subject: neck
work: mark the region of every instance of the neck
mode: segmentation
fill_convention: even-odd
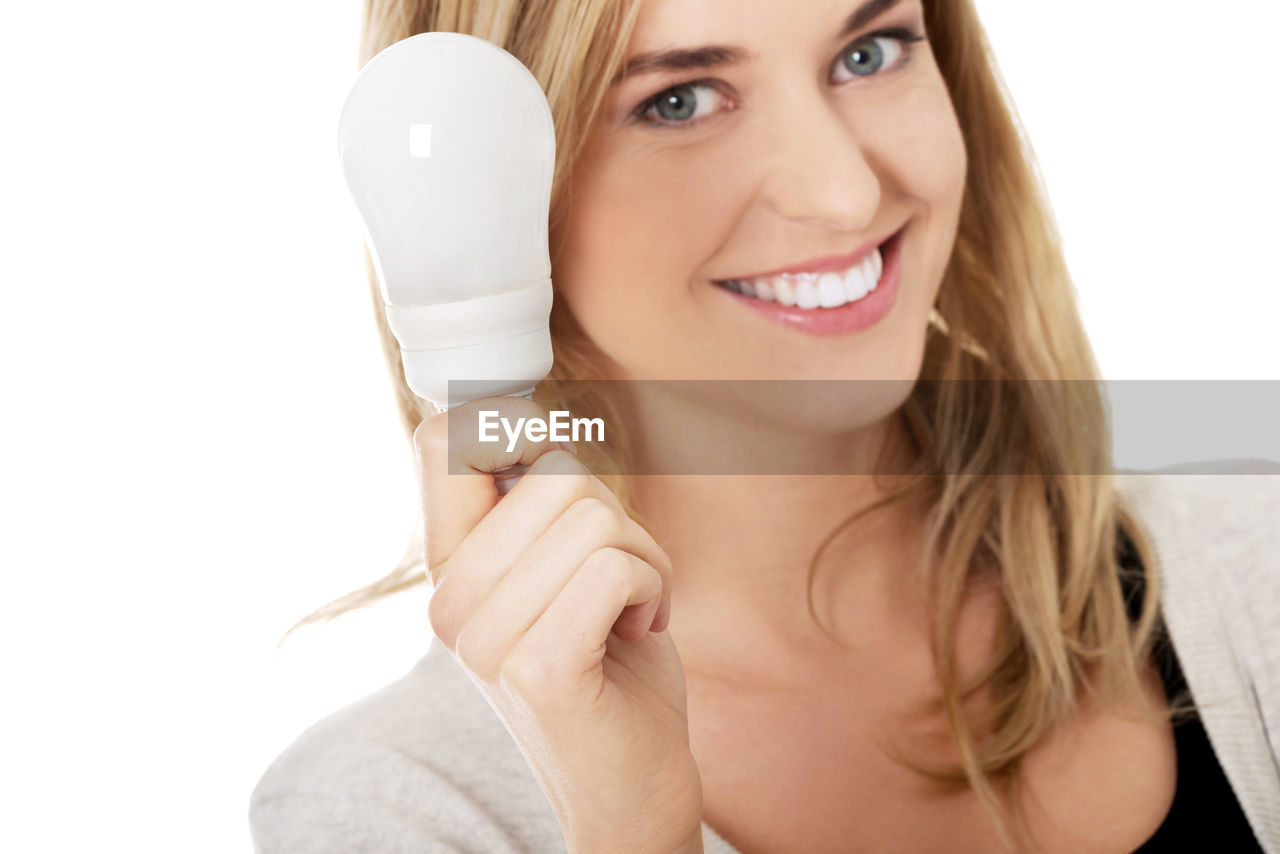
[[[670,556],[675,568],[671,630],[687,663],[698,664],[697,648],[731,653],[749,636],[762,656],[811,644],[821,636],[809,607],[810,571],[818,548],[845,519],[884,496],[898,478],[869,475],[882,445],[887,449],[886,459],[899,466],[909,455],[905,427],[897,412],[854,430],[824,432],[790,427],[765,418],[726,414],[731,409],[711,403],[652,399],[636,407],[637,471],[645,473],[632,478],[639,510],[654,537]],[[902,570],[919,538],[920,509],[898,504],[832,541],[812,579],[814,613],[828,626],[849,613],[843,603],[899,597],[907,579]],[[752,473],[706,474],[710,471],[732,472],[735,463]],[[769,455],[770,464],[762,469],[759,455]],[[823,471],[868,472],[856,474],[819,474]],[[725,632],[732,632],[738,640],[725,644]]]

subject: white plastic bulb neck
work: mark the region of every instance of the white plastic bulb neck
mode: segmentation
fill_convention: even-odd
[[[551,370],[553,358],[548,321],[554,295],[549,278],[521,289],[464,300],[426,305],[386,305],[389,326],[400,343],[406,381],[412,391],[443,410],[478,397],[527,394]],[[465,387],[450,393],[450,381],[465,381]]]

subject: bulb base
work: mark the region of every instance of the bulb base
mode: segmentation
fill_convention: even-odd
[[[527,394],[550,372],[553,360],[548,320],[554,292],[549,278],[530,286],[465,300],[427,305],[386,305],[388,324],[400,344],[406,380],[413,392],[443,410],[481,397]],[[450,381],[456,381],[451,393]]]
[[[457,347],[431,350],[401,350],[406,381],[413,392],[443,410],[483,397],[529,395],[537,383],[550,372],[553,360],[549,329],[545,328],[486,342]]]

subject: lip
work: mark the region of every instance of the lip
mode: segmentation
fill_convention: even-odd
[[[902,231],[901,227],[897,232],[868,242],[852,253],[836,256],[825,256],[808,260],[789,267],[775,269],[770,271],[732,277],[732,279],[721,279],[715,281],[746,280],[785,275],[798,275],[806,273],[838,272],[846,270],[861,263],[871,251],[896,237]]]
[[[895,302],[899,285],[901,262],[901,248],[905,226],[883,243],[883,272],[875,291],[859,300],[834,308],[801,309],[740,294],[716,284],[716,290],[773,321],[805,333],[818,336],[835,336],[849,334],[871,327],[887,315]]]

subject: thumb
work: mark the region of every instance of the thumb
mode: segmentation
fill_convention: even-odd
[[[558,446],[549,440],[530,441],[522,430],[513,438],[501,428],[494,429],[501,419],[508,425],[520,424],[520,419],[548,418],[548,413],[530,399],[512,397],[489,397],[463,404],[424,419],[416,428],[413,439],[423,514],[427,567],[433,583],[438,583],[436,568],[449,558],[467,535],[498,503],[500,495],[491,472],[519,462],[529,466],[544,453]],[[481,441],[482,412],[488,438],[496,437],[496,441]]]

